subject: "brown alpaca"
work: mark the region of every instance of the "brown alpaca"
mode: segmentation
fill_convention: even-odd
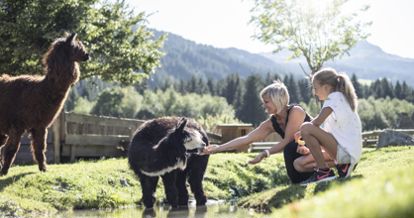
[[[77,62],[89,60],[89,56],[81,42],[76,40],[76,34],[74,33],[66,38],[59,38],[54,41],[43,58],[45,76],[30,76],[26,75],[13,77],[4,74],[0,78],[0,138],[1,160],[0,158],[1,168],[0,175],[6,175],[15,158],[16,154],[19,149],[22,134],[26,131],[31,134],[31,142],[34,159],[38,162],[39,170],[46,171],[46,145],[47,129],[60,112],[63,106],[70,88],[79,78],[79,67]]]

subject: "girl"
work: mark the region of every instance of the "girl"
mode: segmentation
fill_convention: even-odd
[[[340,178],[344,178],[348,177],[356,164],[360,160],[362,149],[361,123],[357,111],[357,97],[353,86],[349,78],[346,74],[339,74],[333,69],[329,68],[325,68],[314,74],[312,78],[312,83],[315,95],[324,103],[318,116],[311,121],[303,124],[300,129],[301,135],[316,162],[316,168],[313,175],[301,184],[306,184],[314,182],[327,181],[335,178],[335,174],[328,166],[323,155],[321,146],[322,144],[324,149],[337,163],[336,167]]]

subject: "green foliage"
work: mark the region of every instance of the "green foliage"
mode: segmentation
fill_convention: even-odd
[[[404,100],[392,99],[387,98],[375,99],[371,97],[367,99],[360,99],[358,112],[363,125],[363,130],[383,129],[388,128],[398,128],[400,114],[404,113],[408,114],[412,114],[414,110],[414,105],[411,103]]]
[[[159,60],[163,54],[160,50],[165,36],[154,39],[153,34],[145,27],[146,16],[143,12],[135,16],[124,1],[73,0],[67,1],[58,1],[36,0],[20,1],[6,0],[0,2],[0,19],[2,28],[0,30],[0,71],[16,75],[29,73],[34,74],[41,74],[41,57],[55,38],[61,37],[64,31],[77,32],[84,43],[88,51],[92,56],[91,60],[81,65],[81,79],[97,76],[107,81],[118,81],[124,84],[132,84],[148,76],[159,64]]]
[[[261,122],[266,119],[266,115],[262,107],[262,103],[261,99],[259,95],[260,90],[263,88],[262,81],[261,77],[257,75],[251,75],[246,79],[245,86],[245,91],[242,98],[242,102],[240,108],[237,108],[237,117],[242,121],[246,123],[251,123],[257,126]]]
[[[159,90],[155,92],[149,91],[145,91],[143,95],[142,107],[141,108],[136,115],[136,118],[143,119],[165,116],[184,116],[193,118],[200,122],[208,131],[211,128],[220,123],[237,122],[233,108],[228,104],[224,98],[210,95],[201,95],[193,93],[187,94],[180,94],[172,89],[168,89],[165,91]]]
[[[317,7],[323,4],[317,0],[304,2],[299,0],[255,0],[255,5],[252,9],[252,15],[251,22],[259,28],[259,32],[255,37],[268,44],[272,44],[276,47],[275,51],[279,51],[284,48],[290,50],[292,54],[291,58],[304,56],[312,73],[320,69],[326,61],[333,59],[344,54],[358,42],[368,36],[364,31],[366,26],[371,24],[357,20],[359,13],[363,12],[368,8],[365,7],[359,11],[355,11],[351,14],[344,14],[343,6],[348,0],[331,0],[329,5],[324,1],[327,4],[325,8]]]
[[[97,102],[91,102],[86,99],[82,97],[80,97],[75,100],[75,101],[73,110],[68,110],[71,112],[73,112],[79,114],[91,114],[89,113],[93,110],[92,109],[96,103]]]
[[[118,88],[113,88],[105,91],[99,96],[96,103],[90,112],[95,115],[100,115],[118,117],[130,117],[128,118],[134,117],[140,106],[140,102],[142,102],[142,97],[131,87],[126,88],[122,88],[116,87]]]

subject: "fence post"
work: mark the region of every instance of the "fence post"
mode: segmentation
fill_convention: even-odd
[[[65,113],[62,111],[59,115],[54,122],[51,127],[51,129],[53,133],[53,137],[54,155],[54,163],[60,163],[61,161],[61,150],[62,134],[63,134],[62,130],[64,127],[64,119]]]

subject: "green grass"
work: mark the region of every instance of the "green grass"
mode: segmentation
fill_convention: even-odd
[[[284,168],[282,155],[275,155],[256,165],[247,165],[246,162],[256,154],[217,154],[211,156],[204,183],[206,193],[210,199],[223,199],[237,202],[240,206],[254,208],[275,217],[414,217],[414,208],[410,205],[414,204],[414,148],[406,147],[391,147],[379,150],[371,149],[365,149],[362,159],[351,179],[336,181],[303,187],[290,184]],[[0,217],[33,216],[50,215],[62,210],[101,208],[116,208],[132,206],[136,206],[141,198],[140,186],[138,180],[128,167],[126,158],[91,161],[82,161],[72,164],[63,164],[49,165],[48,172],[44,173],[38,172],[36,165],[26,166],[13,166],[7,176],[0,177]],[[161,201],[164,197],[162,185],[160,181],[156,196]]]

